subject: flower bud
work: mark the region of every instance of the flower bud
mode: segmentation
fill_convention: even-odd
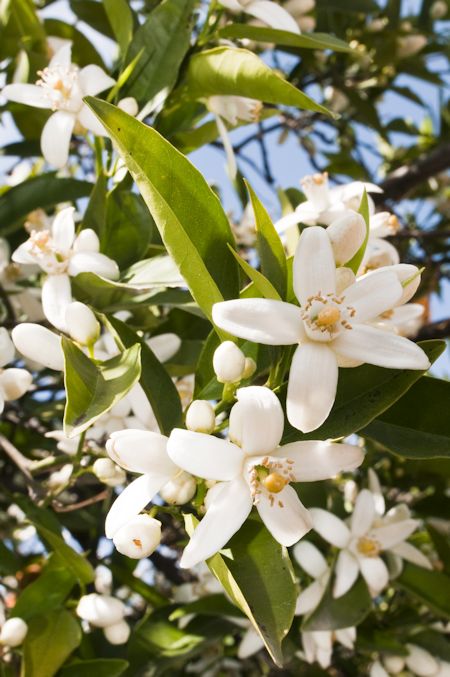
[[[93,472],[99,480],[108,486],[114,487],[124,483],[126,479],[126,474],[124,470],[118,466],[109,458],[98,458],[93,465]]]
[[[13,341],[16,348],[24,357],[40,364],[50,369],[61,371],[64,369],[64,359],[60,337],[52,331],[40,325],[31,323],[21,323],[12,330],[11,335]]]
[[[213,367],[218,381],[222,383],[233,383],[241,380],[245,366],[245,355],[236,344],[230,341],[224,341],[216,350],[213,357]]]
[[[28,631],[28,626],[24,620],[18,617],[7,619],[3,625],[0,632],[0,643],[9,647],[18,647],[24,640]]]
[[[29,390],[32,382],[32,375],[25,369],[11,368],[5,370],[0,377],[0,388],[3,392],[3,396],[6,401],[19,399],[21,397]]]
[[[167,503],[174,505],[183,505],[192,499],[196,492],[196,482],[193,476],[186,472],[182,471],[163,486],[159,493],[162,499]]]
[[[104,634],[107,640],[110,644],[117,645],[125,644],[128,640],[130,635],[130,628],[128,624],[123,620],[118,623],[108,626],[103,629]]]
[[[65,464],[61,469],[50,474],[46,481],[47,487],[53,492],[57,492],[62,490],[68,482],[72,474],[73,470],[73,464]]]
[[[85,620],[95,627],[105,628],[108,626],[116,624],[123,620],[125,609],[123,602],[109,595],[102,595],[95,593],[91,593],[80,598],[79,602],[76,609],[76,613],[81,619]]]
[[[160,362],[165,362],[175,355],[178,351],[181,345],[181,340],[175,333],[166,333],[152,337],[147,340],[147,344]]]
[[[357,253],[364,241],[366,234],[366,225],[362,215],[349,209],[343,215],[336,219],[328,226],[326,231],[329,237],[331,243],[336,264],[340,266],[346,263]]]
[[[76,238],[74,242],[73,248],[75,252],[87,251],[94,252],[98,252],[100,249],[100,242],[98,236],[94,230],[90,228],[87,228],[82,230]]]
[[[13,360],[15,355],[15,349],[8,332],[5,328],[0,328],[0,367],[3,367]]]
[[[65,318],[69,335],[75,341],[82,345],[89,346],[96,342],[100,334],[100,325],[91,309],[86,305],[80,302],[76,301],[69,304],[66,309]]]
[[[441,19],[447,15],[448,9],[447,2],[444,0],[436,0],[432,5],[430,11],[430,15],[432,19],[437,20]]]
[[[395,675],[402,671],[405,665],[405,661],[403,657],[399,656],[385,656],[383,659],[383,664],[387,671],[391,674]]]
[[[356,280],[355,274],[353,272],[350,268],[341,267],[336,270],[336,293],[338,296],[342,294],[344,290],[355,282]]]
[[[398,58],[406,58],[410,57],[414,55],[423,49],[427,43],[427,38],[423,35],[410,35],[399,37],[397,41],[397,54]]]
[[[160,543],[161,539],[161,522],[147,515],[138,515],[114,533],[113,541],[115,546],[119,553],[134,559],[141,559],[146,557],[153,553]]]
[[[125,97],[118,102],[118,108],[119,108],[128,114],[134,117],[138,114],[139,109],[137,101],[134,97]]]
[[[186,426],[189,430],[208,434],[212,433],[215,427],[215,413],[211,403],[205,400],[194,400],[187,411],[186,418]]]
[[[244,366],[244,370],[242,375],[242,379],[247,379],[251,377],[255,373],[256,369],[257,366],[255,361],[251,358],[246,356]]]

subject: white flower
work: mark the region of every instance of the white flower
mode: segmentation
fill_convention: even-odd
[[[75,276],[82,272],[92,272],[110,279],[115,279],[120,275],[116,262],[99,252],[99,240],[94,231],[89,229],[84,230],[79,236],[75,236],[75,226],[72,206],[60,211],[53,221],[51,230],[32,231],[30,238],[16,249],[12,256],[13,261],[22,264],[37,264],[47,275],[42,286],[42,303],[45,316],[54,326],[62,331],[67,331],[65,312],[72,300],[70,276]]]
[[[205,400],[196,400],[191,403],[186,414],[186,425],[187,429],[196,432],[200,432],[209,434],[213,432],[215,427],[215,412],[211,403]]]
[[[66,464],[59,470],[51,473],[47,479],[46,484],[49,490],[53,493],[58,493],[65,489],[70,479],[74,469],[72,464]]]
[[[236,344],[231,341],[223,341],[215,351],[213,357],[213,367],[217,380],[222,383],[232,383],[241,381],[245,366],[245,355]]]
[[[67,162],[72,133],[80,126],[98,135],[105,135],[105,130],[95,116],[83,102],[83,97],[90,95],[94,96],[114,85],[115,81],[110,77],[97,65],[89,65],[81,69],[71,62],[71,44],[65,44],[52,58],[47,68],[38,72],[39,78],[35,84],[11,84],[3,88],[2,93],[8,100],[39,108],[55,111],[46,122],[41,137],[41,150],[46,161],[59,168],[63,167]]]
[[[100,325],[91,309],[83,303],[75,301],[68,305],[65,316],[66,324],[70,337],[75,341],[83,345],[91,345],[96,342],[100,334]]]
[[[208,492],[205,503],[207,510],[184,552],[179,566],[188,568],[210,557],[222,548],[245,521],[254,504],[265,525],[277,541],[286,546],[293,545],[309,531],[312,525],[308,510],[303,506],[290,482],[316,481],[331,477],[344,470],[355,469],[362,461],[362,451],[354,446],[312,441],[294,443],[279,447],[284,425],[284,415],[279,401],[272,391],[264,387],[255,386],[237,390],[237,402],[230,412],[229,441],[209,435],[178,429],[172,430],[167,448],[170,457],[174,463],[194,475],[218,482]]]
[[[304,652],[304,658],[310,665],[317,661],[324,670],[330,666],[334,641],[338,642],[349,649],[353,649],[356,638],[356,627],[349,627],[333,631],[324,631],[302,632],[302,641]]]
[[[427,38],[423,35],[419,34],[411,35],[402,36],[397,38],[397,56],[399,59],[408,58],[415,55],[419,52],[426,46],[427,42]]]
[[[275,2],[268,0],[220,0],[220,4],[232,13],[237,14],[243,12],[260,20],[267,25],[274,29],[283,30],[299,34],[300,30],[294,18],[283,8]]]
[[[370,671],[370,677],[387,677],[401,673],[407,668],[410,674],[419,677],[449,677],[450,673],[450,663],[440,660],[423,648],[408,642],[405,647],[408,651],[408,656],[399,656],[391,655],[383,657],[382,661],[376,661],[372,665]]]
[[[301,541],[294,547],[293,554],[299,565],[315,580],[311,584],[302,590],[298,597],[295,611],[296,615],[302,615],[310,612],[316,608],[322,597],[329,580],[330,574],[330,569],[325,559],[320,551],[312,544],[306,541]]]
[[[369,238],[359,273],[385,266],[399,264],[400,258],[397,250],[391,243],[386,241],[385,238],[394,235],[398,230],[400,225],[396,216],[388,212],[382,212],[375,214],[370,214]]]
[[[209,97],[206,101],[207,108],[217,116],[224,119],[233,126],[237,125],[239,121],[248,122],[256,122],[259,118],[262,107],[262,103],[256,100],[244,97],[229,95],[218,95]]]
[[[111,625],[114,625],[122,621],[125,614],[125,606],[122,601],[112,596],[94,593],[91,593],[80,598],[76,610],[77,615],[94,627],[104,628]]]
[[[27,370],[16,368],[2,369],[6,365],[14,359],[15,349],[8,332],[5,328],[0,328],[0,415],[3,411],[5,402],[18,399],[24,395],[29,389],[32,383],[32,376]]]
[[[313,518],[314,529],[327,541],[341,550],[336,563],[333,596],[338,599],[352,587],[361,572],[371,592],[376,595],[385,588],[389,580],[389,573],[386,565],[380,555],[384,552],[388,551],[419,565],[431,568],[428,560],[406,540],[419,525],[418,521],[410,518],[406,506],[398,507],[383,517],[377,511],[376,506],[381,504],[371,492],[365,488],[358,496],[348,526],[337,516],[322,509],[316,508],[310,510]]]
[[[114,533],[113,540],[115,546],[119,553],[134,559],[140,559],[150,556],[159,545],[161,540],[161,522],[148,515],[140,514],[131,519]]]
[[[108,458],[97,458],[93,465],[93,472],[100,481],[108,486],[114,487],[123,484],[126,479],[126,474],[123,469],[118,466]]]
[[[166,503],[174,505],[183,505],[190,501],[194,497],[197,488],[197,484],[194,478],[190,474],[183,471],[180,471],[177,475],[166,483],[159,492],[160,496]]]
[[[331,245],[325,229],[318,227],[309,227],[302,232],[293,262],[294,290],[300,302],[300,308],[290,303],[274,300],[257,298],[233,300],[213,305],[213,319],[216,325],[234,335],[258,343],[270,345],[284,345],[299,344],[292,361],[287,396],[287,417],[293,426],[305,432],[313,431],[326,420],[334,403],[336,392],[339,366],[354,366],[365,363],[388,368],[427,370],[429,361],[422,349],[407,339],[366,324],[397,305],[403,297],[403,289],[396,272],[386,269],[369,274],[347,287],[341,295],[336,293],[336,270]]]
[[[130,627],[125,621],[121,621],[115,624],[104,627],[103,632],[105,637],[110,644],[117,645],[126,644],[129,638],[130,634]]]
[[[430,15],[433,19],[438,20],[442,19],[447,15],[448,11],[448,6],[446,0],[435,0],[431,6],[430,11]]]
[[[28,625],[24,620],[18,617],[14,617],[5,621],[0,630],[0,644],[9,647],[16,647],[22,644],[28,632]]]

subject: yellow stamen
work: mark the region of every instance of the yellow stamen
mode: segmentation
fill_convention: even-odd
[[[317,326],[328,327],[333,325],[340,320],[340,312],[338,308],[334,306],[327,306],[322,309],[318,314],[316,321]]]
[[[361,537],[358,541],[357,547],[359,552],[364,555],[368,557],[375,557],[379,555],[380,549],[378,542],[373,539],[365,537]]]
[[[266,477],[262,481],[262,483],[267,490],[272,493],[278,493],[283,490],[287,483],[287,479],[282,476],[276,472],[272,472]]]
[[[138,547],[141,548],[142,548],[142,543],[140,539],[134,538],[136,539],[132,539],[134,544]]]

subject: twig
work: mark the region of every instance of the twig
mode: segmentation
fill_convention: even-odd
[[[61,504],[56,501],[52,501],[52,506],[55,511],[62,513],[74,511],[81,508],[89,506],[98,502],[102,501],[108,497],[109,493],[108,489],[106,489],[94,496],[84,500],[77,503],[66,506]]]

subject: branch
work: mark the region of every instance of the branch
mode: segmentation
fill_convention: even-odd
[[[428,324],[422,327],[418,333],[416,340],[420,341],[430,339],[442,339],[450,337],[450,317],[442,320]]]
[[[31,461],[20,452],[4,435],[0,435],[0,445],[8,456],[22,473],[29,490],[30,496],[34,499],[38,498],[42,496],[42,487],[33,477],[30,472],[30,467]]]

